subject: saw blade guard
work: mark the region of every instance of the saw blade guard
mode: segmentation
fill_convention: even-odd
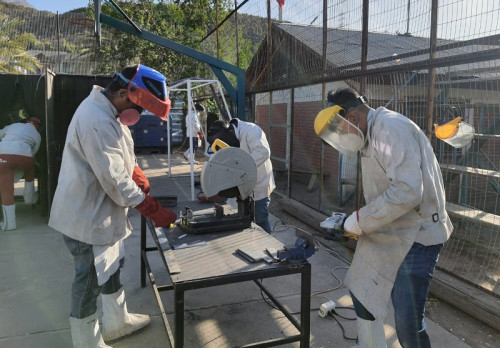
[[[242,149],[235,147],[229,147],[218,150],[205,164],[202,170],[200,178],[200,183],[204,194],[208,197],[216,195],[225,190],[237,187],[241,199],[243,200],[251,195],[255,186],[257,179],[257,169],[254,161],[252,157]]]

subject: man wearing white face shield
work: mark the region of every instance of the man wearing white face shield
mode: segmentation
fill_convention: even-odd
[[[315,121],[315,131],[322,139],[345,155],[352,156],[359,152],[361,156],[362,182],[366,205],[351,214],[344,223],[344,231],[359,237],[354,257],[344,282],[349,289],[357,315],[358,337],[358,347],[386,347],[383,323],[389,300],[393,302],[397,336],[402,347],[431,347],[424,319],[425,305],[432,275],[444,242],[449,238],[453,228],[445,208],[445,195],[442,175],[429,140],[419,127],[406,117],[383,107],[375,109],[370,108],[365,98],[360,96],[355,90],[349,88],[328,92],[329,107],[320,112]]]

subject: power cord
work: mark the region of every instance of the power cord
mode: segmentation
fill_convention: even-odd
[[[342,332],[343,338],[350,341],[357,341],[358,338],[347,337],[344,327],[338,318],[350,321],[357,320],[357,318],[348,317],[338,313],[338,309],[355,311],[353,307],[336,307],[335,302],[326,296],[321,295],[323,294],[340,289],[344,286],[342,279],[334,273],[335,271],[341,269],[349,269],[345,266],[331,268],[331,275],[339,282],[335,287],[312,294],[310,298],[323,298],[328,301],[324,303],[318,308],[311,308],[311,311],[319,311],[319,315],[323,317],[333,318],[341,328]],[[272,229],[272,234],[276,236],[276,233],[284,231],[291,227],[309,234],[311,233],[296,226],[290,225],[284,220],[280,219],[275,222]],[[328,252],[333,256],[342,261],[348,265],[352,264],[349,260],[334,250],[330,248],[316,239],[315,243],[318,247]],[[264,294],[262,290],[260,290],[261,296],[265,303],[274,309],[279,310]],[[291,313],[292,315],[296,315],[300,314],[300,311]]]

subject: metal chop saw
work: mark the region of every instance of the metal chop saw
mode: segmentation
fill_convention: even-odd
[[[229,198],[236,197],[238,209],[236,213],[226,214],[222,205],[215,203],[214,212],[209,214],[196,214],[187,206],[180,220],[179,226],[188,233],[207,233],[223,231],[234,229],[242,229],[250,227],[252,221],[254,216],[253,211],[254,202],[250,196],[255,186],[257,178],[257,169],[254,160],[249,154],[237,147],[226,147],[217,151],[205,164],[202,170],[200,178],[200,183],[204,194],[208,197],[218,195]]]

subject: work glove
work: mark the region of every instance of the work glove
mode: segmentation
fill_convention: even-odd
[[[141,167],[135,166],[134,169],[133,173],[132,178],[145,194],[148,195],[150,191],[150,185],[148,180],[140,168]]]
[[[145,195],[144,201],[135,207],[142,215],[150,219],[154,223],[155,227],[168,227],[177,220],[177,216],[172,210],[162,207],[159,202],[155,199],[148,195]]]
[[[350,238],[358,239],[362,232],[361,228],[359,227],[358,220],[359,220],[358,211],[355,211],[345,220],[343,228],[344,228],[344,236]]]
[[[201,132],[197,132],[199,139],[203,139],[204,137],[202,132],[200,131]]]

